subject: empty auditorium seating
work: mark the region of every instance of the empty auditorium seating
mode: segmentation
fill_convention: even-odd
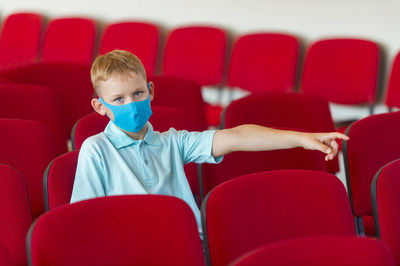
[[[202,129],[208,129],[205,105],[201,92],[201,88],[199,85],[192,81],[179,78],[174,78],[162,76],[152,76],[147,79],[154,82],[154,90],[155,96],[152,102],[152,106],[171,107],[183,110],[192,116],[196,123],[200,125]]]
[[[18,170],[13,167],[12,166],[0,163],[0,244],[4,249],[0,249],[0,265],[6,265],[7,259],[12,261],[11,265],[26,265],[25,238],[27,232],[32,222],[32,217],[27,188],[24,179]]]
[[[378,171],[373,180],[371,188],[372,203],[374,219],[376,231],[376,236],[383,241],[390,247],[398,262],[400,261],[400,233],[399,229],[400,225],[400,181],[399,177],[400,173],[400,159],[397,159],[387,164]]]
[[[0,73],[0,77],[9,82],[20,83],[25,83],[43,85],[48,87],[54,89],[60,98],[62,106],[65,112],[67,132],[71,132],[72,127],[78,119],[93,111],[90,102],[93,95],[93,87],[90,78],[90,64],[85,65],[70,63],[56,63],[44,62],[42,63],[34,64],[5,72]]]
[[[251,92],[269,92],[273,91],[290,92],[294,90],[296,83],[296,76],[299,58],[300,45],[296,37],[287,34],[269,33],[254,33],[240,36],[235,42],[230,60],[227,83],[231,87],[238,87]]]
[[[385,103],[389,108],[397,107],[398,109],[400,106],[400,57],[400,53],[397,53],[393,61],[389,77],[386,94]]]
[[[253,94],[238,100],[234,101],[226,108],[223,119],[223,124],[225,128],[230,128],[244,124],[255,124],[280,129],[289,129],[310,132],[329,132],[334,131],[334,125],[331,116],[328,104],[325,100],[317,96],[307,94],[287,93],[277,93]],[[225,181],[240,175],[262,171],[282,169],[306,169],[336,172],[339,170],[337,158],[334,161],[326,163],[324,160],[324,154],[320,152],[307,150],[300,148],[293,149],[257,152],[236,152],[226,155],[220,164],[203,164],[203,177],[204,191],[206,195],[215,186]]]
[[[42,180],[43,174],[48,164],[56,157],[56,153],[54,141],[54,137],[48,127],[37,121],[28,120],[6,119],[0,119],[0,130],[1,134],[0,143],[0,163],[8,164],[19,170],[25,179],[27,184],[29,194],[29,198],[32,209],[33,217],[39,216],[44,210],[43,199]]]
[[[209,85],[221,85],[224,72],[224,65],[226,53],[227,39],[225,31],[221,28],[208,26],[189,26],[174,29],[168,34],[165,47],[162,65],[162,71],[164,75],[169,76],[193,80],[202,86]]]
[[[104,54],[115,49],[125,50],[131,52],[140,58],[146,70],[146,75],[155,75],[160,38],[160,33],[158,27],[152,23],[125,21],[127,22],[118,22],[109,24],[104,28],[100,45],[100,54]]]
[[[44,203],[45,211],[47,211],[55,208],[61,206],[70,202],[73,186],[74,182],[79,150],[69,152],[62,155],[53,160],[47,167],[44,173],[43,178],[43,187]]]
[[[374,227],[372,217],[371,198],[370,196],[371,182],[376,172],[387,163],[395,159],[400,158],[400,140],[397,135],[400,130],[400,112],[389,113],[374,115],[365,118],[354,123],[347,129],[346,134],[350,137],[349,141],[343,143],[343,151],[345,166],[347,187],[352,205],[354,215],[358,217],[359,229],[361,234],[364,230],[367,235],[374,235]],[[364,225],[363,223],[360,217],[364,219]]]
[[[0,37],[0,71],[21,66],[38,60],[43,23],[43,16],[36,13],[14,13],[5,18],[1,26]]]
[[[196,222],[192,211],[188,205],[178,198],[158,195],[128,195],[104,197],[82,201],[57,208],[44,214],[31,226],[27,239],[27,252],[30,265],[124,265],[128,264],[137,265],[204,265],[204,259]]]
[[[361,104],[374,104],[377,85],[380,57],[378,45],[375,42],[361,39],[324,39],[311,44],[306,54],[302,75],[301,88],[304,93],[310,93],[318,95],[331,102],[350,105]]]
[[[51,88],[39,85],[2,83],[4,84],[0,84],[0,118],[13,118],[35,120],[40,122],[49,127],[53,134],[56,144],[57,154],[61,154],[67,151],[67,131],[64,111],[59,98],[55,91]]]
[[[87,18],[72,17],[70,18],[58,18],[50,20],[45,31],[42,52],[42,62],[68,62],[86,64],[91,64],[93,59],[94,51],[94,47],[96,40],[96,23],[94,20]]]
[[[393,255],[388,248],[383,242],[374,239],[351,236],[318,236],[314,237],[302,238],[283,241],[268,245],[250,252],[237,259],[230,265],[241,266],[276,265],[306,265],[310,266],[329,265],[333,266],[340,265],[369,265],[373,266],[388,265],[392,266],[396,265]]]
[[[222,184],[213,189],[204,200],[201,207],[203,231],[211,265],[226,265],[245,253],[270,243],[291,238],[330,234],[335,235],[356,235],[355,227],[348,197],[345,188],[339,179],[332,174],[320,171],[300,170],[277,170],[250,174],[233,179]]]

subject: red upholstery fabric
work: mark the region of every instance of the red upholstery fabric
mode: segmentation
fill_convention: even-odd
[[[42,31],[43,19],[42,15],[31,13],[15,13],[8,16],[4,21],[1,29],[0,38],[0,70],[2,70],[19,66],[36,61],[38,59],[40,40]]]
[[[67,62],[89,64],[92,62],[94,53],[94,48],[96,36],[96,23],[94,20],[86,18],[61,18],[50,20],[46,29],[44,38],[42,56],[42,60],[45,62]]]
[[[155,85],[155,95],[151,104],[154,106],[171,107],[183,110],[192,116],[197,124],[201,125],[201,129],[208,129],[205,106],[201,92],[201,88],[199,85],[192,81],[174,78],[158,76],[148,77],[148,81],[153,81]]]
[[[66,117],[67,132],[71,132],[71,130],[76,121],[84,115],[93,112],[90,103],[93,93],[93,87],[90,78],[90,70],[91,66],[89,64],[85,65],[68,63],[38,63],[2,73],[0,73],[0,77],[8,81],[19,83],[40,84],[54,89],[60,98]]]
[[[400,107],[400,53],[398,53],[395,58],[393,62],[389,79],[388,83],[386,99],[385,100],[385,104],[390,107]]]
[[[400,181],[399,177],[400,165],[400,160],[398,159],[384,166],[376,175],[372,183],[371,193],[372,195],[372,204],[374,207],[374,217],[377,228],[377,237],[384,241],[391,249],[396,258],[398,265],[400,262],[400,230],[399,232],[400,224]]]
[[[224,67],[226,54],[227,38],[226,33],[221,29],[216,27],[196,26],[178,28],[170,32],[167,38],[162,66],[163,66],[163,75],[193,80],[202,86],[207,85],[221,85],[224,72]]]
[[[343,151],[346,170],[346,176],[347,186],[353,208],[354,215],[359,216],[372,215],[371,200],[370,196],[371,182],[376,172],[387,163],[395,159],[400,158],[400,139],[397,137],[400,130],[400,112],[394,112],[369,116],[352,124],[348,129],[346,133],[350,138],[348,142],[343,142]]]
[[[5,251],[12,258],[13,264],[11,265],[26,265],[25,238],[27,232],[32,222],[32,217],[27,188],[23,176],[14,168],[5,164],[0,164],[0,228],[0,247],[4,247]],[[4,252],[0,252],[0,265],[7,257]]]
[[[43,174],[47,166],[56,156],[55,146],[52,134],[48,128],[39,122],[28,120],[4,119],[0,119],[0,130],[1,134],[0,143],[0,163],[8,164],[19,170],[25,179],[28,187],[30,203],[32,208],[33,217],[37,217],[44,211],[43,200],[42,180]]]
[[[373,239],[348,236],[318,236],[316,237],[302,238],[278,242],[250,252],[244,255],[231,264],[236,266],[267,265],[305,265],[312,266],[329,265],[333,266],[342,265],[367,265],[374,266],[389,265],[393,266],[396,265],[393,255],[388,248],[383,242]]]
[[[12,266],[16,264],[13,262],[11,255],[9,253],[1,243],[0,246],[0,264],[3,266]],[[25,250],[24,253],[25,254]],[[25,255],[23,256],[25,257]]]
[[[58,157],[51,162],[44,173],[43,179],[44,201],[46,211],[51,210],[55,208],[69,203],[70,201],[73,187],[79,152],[78,150],[69,152]]]
[[[225,128],[230,128],[244,124],[255,124],[282,129],[292,129],[311,132],[327,132],[334,131],[334,127],[329,108],[328,103],[317,96],[305,94],[287,93],[277,93],[253,94],[233,102],[226,108],[225,114],[223,119]],[[207,194],[212,188],[221,183],[234,177],[250,173],[261,171],[283,169],[301,169],[320,170],[324,171],[328,168],[331,172],[336,172],[339,170],[337,158],[332,162],[325,163],[323,153],[316,151],[311,151],[300,148],[294,149],[260,152],[237,152],[226,155],[223,161],[219,164],[214,165],[210,164],[203,164],[204,173],[203,178],[204,190]]]
[[[154,24],[139,22],[121,22],[107,25],[104,29],[100,46],[100,54],[105,54],[115,49],[130,51],[140,58],[146,70],[147,75],[152,75],[155,73],[160,39],[160,33],[158,27]]]
[[[299,56],[300,45],[296,37],[284,34],[262,33],[250,34],[242,36],[236,40],[231,56],[228,77],[228,85],[232,87],[239,87],[251,92],[259,92],[276,91],[289,92],[294,90]]]
[[[310,93],[318,95],[331,102],[342,104],[370,104],[374,103],[377,84],[380,58],[378,45],[371,41],[359,39],[327,39],[316,42],[310,46],[307,52],[303,69],[301,86],[304,93]]]
[[[172,197],[157,195],[131,195],[129,196],[114,196],[97,198],[63,206],[41,216],[31,228],[27,240],[30,247],[30,256],[28,250],[28,259],[35,265],[185,265],[204,265],[201,243],[197,229],[197,225],[192,210],[182,200]]]
[[[202,126],[196,123],[189,114],[181,110],[168,107],[152,106],[152,111],[153,113],[149,120],[152,124],[155,131],[163,132],[168,130],[172,127],[178,130],[198,131],[202,131]],[[75,149],[79,149],[86,138],[99,133],[103,131],[110,120],[107,116],[102,116],[96,113],[92,113],[85,116],[77,122],[72,133],[73,146]],[[185,165],[185,172],[194,195],[199,196],[199,189],[197,169],[197,164],[191,163]]]
[[[0,118],[16,118],[21,119],[36,120],[49,127],[53,134],[56,142],[57,153],[60,154],[67,152],[67,134],[65,117],[59,97],[53,89],[39,85],[21,84],[10,84],[4,83],[0,85]]]
[[[203,228],[209,247],[209,253],[212,265],[226,265],[245,253],[260,247],[266,244],[290,238],[329,234],[348,235],[355,235],[355,228],[348,197],[344,186],[336,176],[326,172],[305,170],[277,170],[246,175],[231,180],[213,189],[201,205]]]

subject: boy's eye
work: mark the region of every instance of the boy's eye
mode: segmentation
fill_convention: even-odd
[[[122,97],[118,97],[114,99],[113,102],[114,102],[118,103],[122,101]]]
[[[135,96],[139,96],[144,92],[142,91],[137,91],[136,93],[135,91]]]

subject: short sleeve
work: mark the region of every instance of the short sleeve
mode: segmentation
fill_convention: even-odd
[[[213,140],[216,130],[209,130],[201,132],[189,132],[184,130],[182,131],[178,131],[178,142],[180,147],[183,160],[185,164],[190,162],[201,163],[217,163],[222,162],[223,156],[217,157],[212,156],[212,150]]]
[[[73,203],[74,202],[106,195],[104,177],[103,167],[101,157],[96,151],[92,141],[91,143],[89,139],[84,142],[79,153],[78,161],[74,184],[71,198],[70,202]]]

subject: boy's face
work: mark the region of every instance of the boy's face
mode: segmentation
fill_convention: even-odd
[[[151,81],[148,87],[146,80],[140,75],[132,72],[129,74],[119,75],[113,78],[106,81],[102,82],[98,90],[99,96],[107,103],[114,105],[121,105],[128,104],[132,102],[142,101],[147,99],[150,93],[150,101],[152,101],[154,96],[154,85]],[[92,99],[92,105],[95,111],[102,115],[107,114],[114,121],[114,116],[110,109],[105,106],[97,99]]]

